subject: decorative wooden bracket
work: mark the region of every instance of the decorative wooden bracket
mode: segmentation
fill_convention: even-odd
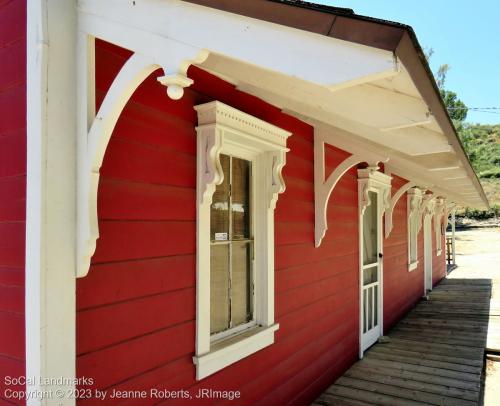
[[[350,156],[340,163],[325,180],[325,142],[327,142],[324,136],[320,136],[319,134],[315,134],[314,143],[314,161],[315,215],[315,246],[319,248],[328,228],[327,219],[327,212],[328,202],[332,192],[340,179],[348,170],[361,163],[368,162],[373,170],[378,170],[378,162],[387,162],[389,158],[368,152],[364,153],[356,153]]]
[[[400,198],[412,187],[416,186],[416,182],[408,182],[401,187],[397,191],[392,197],[390,202],[390,206],[385,214],[385,238],[388,238],[393,228],[393,212],[396,205]]]
[[[88,35],[81,34],[78,52],[79,57],[78,110],[78,147],[77,212],[77,277],[87,276],[90,265],[90,261],[96,247],[96,241],[99,236],[97,209],[97,195],[99,180],[99,173],[112,132],[123,109],[134,92],[145,79],[157,69],[162,68],[166,75],[161,78],[160,82],[166,85],[168,95],[176,100],[182,96],[183,88],[193,82],[185,75],[190,64],[203,62],[209,54],[205,51],[167,40],[163,43],[164,58],[158,59],[137,53],[133,54],[123,66],[111,85],[101,105],[97,115],[93,116],[94,94],[93,61],[93,42]],[[176,73],[169,76],[172,71]]]

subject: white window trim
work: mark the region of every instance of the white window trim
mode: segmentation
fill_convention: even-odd
[[[195,106],[198,115],[197,140],[197,304],[196,327],[196,353],[193,360],[196,365],[196,378],[200,380],[274,343],[274,333],[280,326],[274,323],[274,211],[278,197],[285,189],[281,171],[286,161],[286,141],[290,133],[218,101]],[[253,180],[259,188],[254,188],[255,210],[254,222],[255,258],[255,302],[254,315],[257,325],[221,340],[213,341],[210,335],[210,208],[215,187],[222,183],[224,177],[219,159],[221,153],[240,157],[254,161]]]
[[[418,188],[415,187],[410,189],[407,193],[407,230],[408,252],[408,272],[415,270],[418,266],[419,263],[418,258],[418,240],[419,228],[421,212],[420,212],[422,201],[422,191]],[[415,232],[414,241],[412,240],[411,229],[412,229],[411,225],[412,221],[417,221],[416,234]],[[411,254],[411,246],[414,242],[415,246],[415,254],[416,260],[412,261]]]

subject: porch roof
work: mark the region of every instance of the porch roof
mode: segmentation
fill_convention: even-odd
[[[459,203],[483,209],[488,207],[487,198],[466,154],[440,95],[438,88],[419,42],[411,26],[356,14],[351,9],[327,6],[296,0],[256,0],[249,2],[238,2],[227,0],[183,0],[188,2],[222,11],[289,27],[386,51],[392,52],[402,65],[400,75],[376,80],[336,92],[337,96],[355,100],[366,96],[367,91],[378,93],[378,100],[388,96],[394,99],[393,103],[408,102],[411,108],[428,108],[429,120],[415,120],[412,114],[407,124],[385,126],[375,119],[368,120],[362,125],[354,125],[352,117],[347,117],[347,121],[335,119],[336,125],[354,134],[364,136],[366,141],[375,142],[371,147],[376,149],[376,144],[404,154],[396,159],[391,155],[391,163],[401,175],[410,178],[418,171],[418,165],[429,172],[421,180],[421,185],[442,189],[443,194]],[[242,83],[228,72],[224,72],[225,78],[247,91],[292,111],[299,109],[288,106],[277,98]],[[407,173],[401,173],[404,161],[411,165],[416,164],[415,169]],[[216,65],[221,66],[209,58],[204,65],[209,70]],[[423,102],[423,106],[412,104],[417,99]],[[321,122],[325,122],[322,117],[315,117]],[[390,90],[392,95],[380,90]],[[361,113],[352,109],[353,115]],[[433,179],[432,183],[426,182],[427,178]],[[402,99],[401,95],[411,97]],[[330,101],[323,98],[324,103]],[[213,73],[219,73],[213,68]]]

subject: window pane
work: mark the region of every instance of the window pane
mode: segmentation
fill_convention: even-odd
[[[378,194],[375,192],[369,191],[370,205],[365,210],[363,217],[363,244],[364,248],[363,257],[363,264],[365,265],[377,262],[378,250],[378,222],[377,216]]]
[[[416,255],[417,247],[417,230],[418,216],[415,214],[411,217],[410,222],[410,261],[414,263],[417,259],[417,253]]]
[[[252,293],[251,251],[253,244],[249,242],[236,242],[232,244],[232,300],[231,304],[232,326],[234,327],[252,320],[252,301],[253,303]]]
[[[210,275],[210,284],[211,288],[210,293],[210,311],[211,315],[210,324],[210,328],[211,334],[225,330],[229,328],[229,322],[230,318],[229,313],[229,244],[211,245],[211,252]]]
[[[250,238],[250,190],[251,164],[249,161],[233,157],[232,160],[232,183],[231,188],[232,206],[232,223],[233,221],[232,239],[245,239]]]
[[[377,282],[378,274],[378,266],[374,266],[363,270],[363,285],[367,285],[372,283]]]
[[[367,329],[368,331],[372,329],[373,327],[372,317],[373,307],[373,289],[368,287],[367,291],[368,295],[367,296],[367,304],[366,308],[367,316]]]
[[[220,157],[220,161],[224,175],[224,181],[219,185],[217,185],[212,199],[211,212],[211,239],[220,241],[229,239],[229,196],[230,174],[230,160],[229,156],[221,154]]]

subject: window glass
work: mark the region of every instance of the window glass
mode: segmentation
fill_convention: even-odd
[[[251,259],[252,242],[236,242],[232,244],[232,305],[231,303],[233,325],[237,325],[246,323],[252,319],[252,307],[251,292],[252,286]]]
[[[410,260],[412,263],[416,261],[417,261],[417,234],[418,220],[418,216],[415,214],[413,214],[410,219]]]
[[[212,334],[228,329],[230,321],[229,317],[229,268],[228,264],[229,254],[229,244],[220,244],[211,246],[210,280],[211,294],[210,306],[211,312],[211,317],[210,330]]]
[[[232,173],[231,196],[232,200],[231,204],[232,218],[232,239],[250,238],[250,162],[242,159],[232,157]]]
[[[365,265],[372,264],[378,261],[377,257],[378,255],[378,226],[377,217],[378,193],[369,190],[370,205],[366,207],[363,217],[363,245],[364,249],[363,256],[363,264]]]
[[[229,169],[230,161],[230,157],[226,155],[220,155],[220,161],[224,175],[224,179],[222,183],[216,186],[216,189],[213,195],[211,209],[211,241],[217,240],[220,241],[229,239],[229,216],[230,182],[230,173]]]
[[[219,333],[247,323],[253,319],[253,246],[251,220],[251,162],[243,159],[221,154],[220,160],[224,175],[224,181],[216,187],[211,206],[211,310],[211,334]]]

